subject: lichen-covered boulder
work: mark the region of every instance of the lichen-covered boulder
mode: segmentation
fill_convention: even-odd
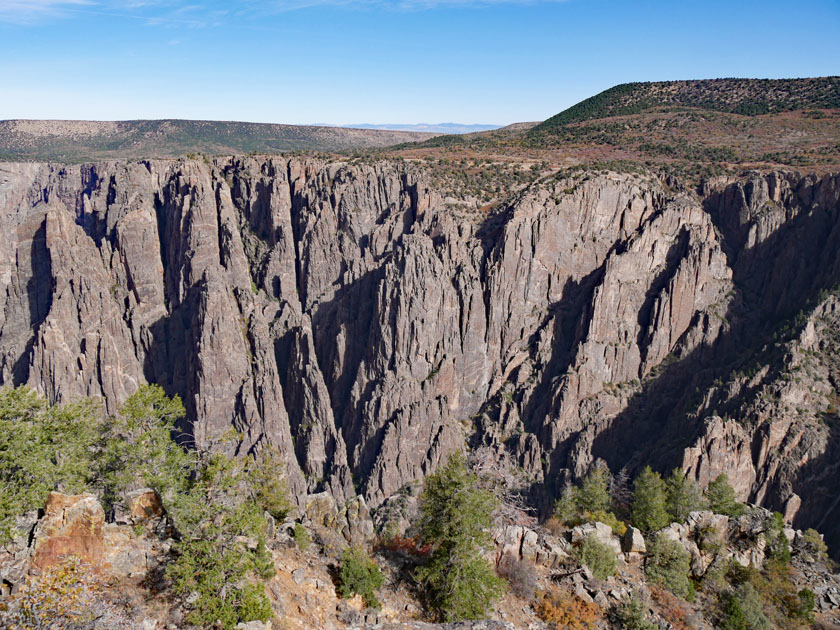
[[[125,500],[130,518],[136,523],[164,517],[165,512],[161,499],[159,495],[155,490],[148,488],[143,488],[128,493]]]
[[[71,557],[75,557],[84,562],[97,565],[102,561],[104,546],[103,528],[105,523],[105,515],[102,507],[96,497],[90,494],[66,495],[54,492],[49,495],[44,510],[44,515],[35,528],[34,539],[33,567],[41,569],[56,565]]]

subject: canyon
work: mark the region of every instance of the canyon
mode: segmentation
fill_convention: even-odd
[[[271,443],[284,455],[290,487],[297,499],[326,490],[340,505],[360,494],[374,513],[401,491],[423,481],[451,452],[467,448],[478,464],[506,478],[512,492],[537,515],[547,516],[562,488],[599,462],[634,475],[646,463],[664,472],[678,465],[703,485],[727,472],[740,499],[782,512],[797,527],[818,527],[834,546],[840,539],[835,521],[840,363],[835,350],[840,337],[840,174],[804,175],[788,170],[709,178],[695,189],[654,171],[562,170],[541,176],[498,207],[464,216],[455,212],[421,165],[402,160],[254,156],[62,165],[53,163],[0,163],[0,384],[30,386],[54,403],[94,396],[110,414],[142,384],[155,383],[182,399],[188,412],[182,438],[190,447],[242,454]]]

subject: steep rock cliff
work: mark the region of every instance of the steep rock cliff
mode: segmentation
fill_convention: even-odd
[[[829,291],[840,279],[840,177],[776,173],[709,182],[697,193],[650,175],[582,173],[539,180],[480,222],[455,219],[419,168],[385,162],[371,165],[281,158],[230,158],[84,165],[4,164],[0,175],[0,383],[30,385],[55,400],[97,395],[111,412],[142,382],[155,382],[183,398],[188,411],[188,433],[197,445],[241,453],[270,441],[286,455],[291,485],[298,494],[327,489],[342,501],[361,491],[374,508],[405,485],[428,474],[445,455],[467,443],[524,472],[532,502],[545,510],[565,479],[582,474],[599,457],[615,470],[648,462],[662,468],[681,464],[702,482],[725,470],[742,497],[785,510],[803,526],[824,521],[838,500],[825,467],[835,452],[837,308]],[[814,364],[811,376],[793,375],[805,356]],[[826,499],[807,498],[830,489]]]

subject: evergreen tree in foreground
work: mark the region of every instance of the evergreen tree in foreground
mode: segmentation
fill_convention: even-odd
[[[735,517],[742,515],[745,510],[744,506],[736,500],[735,492],[730,483],[727,475],[723,473],[713,480],[709,485],[706,491],[706,497],[709,503],[710,510],[718,514],[723,514]]]
[[[632,509],[633,524],[644,532],[659,530],[669,524],[669,518],[666,504],[667,498],[665,484],[660,475],[652,470],[649,465],[645,467],[634,482],[634,487]]]
[[[496,502],[492,494],[480,488],[477,477],[468,470],[463,455],[455,453],[445,465],[427,479],[420,501],[421,516],[420,527],[423,541],[432,545],[434,550],[428,563],[417,570],[416,577],[426,591],[430,605],[447,621],[483,618],[492,604],[503,592],[503,581],[496,576],[491,565],[482,555],[491,542],[487,529],[491,524],[491,516]]]
[[[625,523],[617,518],[613,510],[616,495],[619,500],[618,507],[626,510],[626,505],[629,501],[629,492],[626,486],[626,473],[622,472],[620,476],[614,478],[605,465],[595,465],[584,478],[579,486],[567,486],[562,492],[555,504],[555,517],[568,526],[574,526],[584,522],[592,522],[599,521],[611,526],[617,534],[622,535],[626,529]]]
[[[693,479],[688,479],[680,468],[675,468],[665,483],[667,496],[667,510],[671,521],[683,523],[692,511],[700,510],[706,508],[706,501],[698,484]]]
[[[234,628],[240,622],[271,619],[272,611],[263,582],[275,574],[272,554],[266,544],[265,510],[281,518],[292,509],[281,454],[267,447],[255,455],[233,459],[217,454],[186,451],[172,437],[185,410],[179,398],[170,399],[158,385],[144,385],[128,398],[115,416],[103,417],[99,403],[89,400],[53,406],[28,388],[0,389],[0,514],[0,545],[15,535],[15,516],[42,506],[51,489],[73,494],[93,491],[109,509],[130,490],[146,486],[155,488],[178,535],[173,547],[173,558],[164,569],[173,595],[187,603],[186,622],[201,627]],[[252,535],[258,542],[255,550],[246,543]]]
[[[610,493],[611,475],[608,469],[603,466],[595,467],[584,479],[575,496],[575,501],[577,509],[582,513],[588,513],[609,512],[611,509],[611,498]]]

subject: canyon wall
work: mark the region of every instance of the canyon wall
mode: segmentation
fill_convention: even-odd
[[[153,382],[182,397],[188,412],[187,435],[196,446],[240,453],[272,443],[285,454],[291,486],[300,495],[328,489],[340,501],[361,493],[374,509],[403,487],[426,476],[451,452],[466,445],[495,465],[519,472],[522,492],[545,513],[565,481],[583,474],[597,459],[632,473],[647,462],[664,471],[679,465],[703,483],[727,471],[741,498],[784,511],[801,526],[822,524],[831,538],[830,515],[840,498],[836,486],[840,303],[833,290],[840,279],[840,175],[817,177],[782,172],[708,181],[698,192],[651,175],[576,172],[540,180],[490,215],[456,219],[419,167],[394,162],[350,163],[291,158],[229,158],[82,165],[0,164],[0,384],[28,384],[55,402],[94,395],[110,413],[142,383]]]

